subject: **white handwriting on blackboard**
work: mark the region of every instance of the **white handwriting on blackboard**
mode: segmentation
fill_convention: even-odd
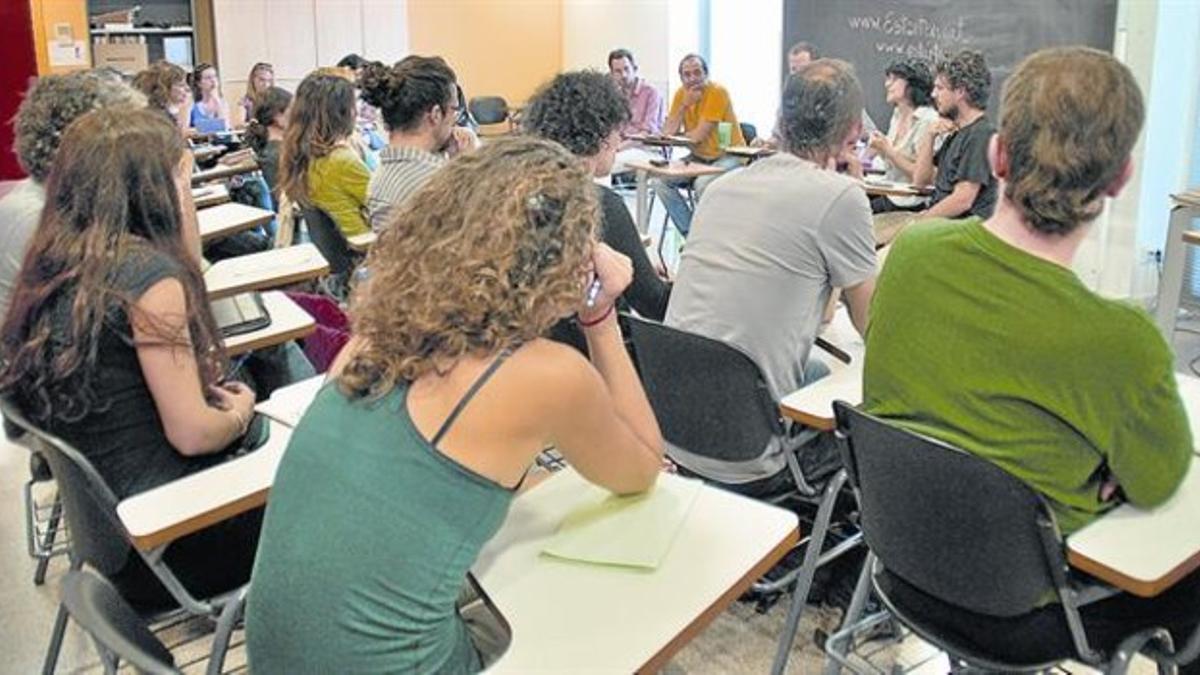
[[[850,28],[865,32],[876,32],[892,36],[921,38],[944,43],[962,42],[967,39],[965,29],[965,18],[961,16],[956,19],[943,23],[938,23],[923,17],[914,17],[889,11],[885,15],[852,16],[847,18]]]

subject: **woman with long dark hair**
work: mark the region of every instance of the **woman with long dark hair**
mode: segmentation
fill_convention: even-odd
[[[307,76],[299,86],[291,107],[280,159],[279,189],[295,203],[307,207],[316,207],[326,212],[347,237],[369,232],[365,212],[370,172],[350,142],[356,128],[355,87],[351,80],[333,72],[317,71]]]
[[[287,123],[289,108],[293,99],[292,93],[278,87],[271,87],[258,95],[250,118],[246,126],[246,138],[248,143],[255,151],[261,171],[271,193],[273,203],[278,211],[279,203],[279,170],[280,154]]]
[[[46,183],[46,206],[22,264],[0,336],[0,390],[41,426],[81,450],[121,500],[220,462],[220,453],[245,433],[253,413],[254,393],[242,384],[221,381],[227,364],[208,305],[199,266],[200,243],[190,193],[191,157],[178,130],[158,111],[101,109],[82,116],[66,130]],[[246,580],[257,540],[261,512],[254,512],[173,543],[164,556],[192,594],[206,595],[236,587]],[[169,597],[140,559],[133,556],[112,580],[134,604],[157,604]]]

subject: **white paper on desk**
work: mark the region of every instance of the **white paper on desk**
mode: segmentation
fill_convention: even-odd
[[[319,375],[276,390],[269,399],[256,405],[255,410],[268,417],[293,428],[297,426],[301,418],[313,401],[325,381],[324,375]]]
[[[698,480],[659,481],[651,491],[640,495],[620,497],[590,483],[585,488],[592,493],[563,519],[556,533],[541,552],[554,557],[597,564],[655,569],[665,557],[689,512],[702,485]]]

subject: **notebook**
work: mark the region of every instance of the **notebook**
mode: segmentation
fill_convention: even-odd
[[[210,306],[215,321],[223,337],[227,338],[259,330],[270,325],[271,319],[259,293],[251,292],[211,301]]]
[[[702,485],[701,481],[680,479],[660,482],[647,493],[631,496],[617,496],[588,482],[580,488],[591,492],[579,505],[564,517],[556,533],[543,548],[543,554],[559,558],[588,563],[649,569],[657,569],[668,552],[689,513]]]

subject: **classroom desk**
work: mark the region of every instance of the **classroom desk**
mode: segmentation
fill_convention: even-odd
[[[1200,233],[1192,232],[1191,225],[1194,218],[1200,217],[1200,189],[1195,189],[1181,194],[1171,195],[1172,205],[1167,236],[1164,249],[1163,270],[1159,286],[1155,319],[1168,344],[1172,344],[1177,317],[1184,271],[1189,245],[1200,244]]]
[[[307,243],[279,249],[273,249],[219,261],[211,266],[204,276],[208,298],[213,299],[225,297],[248,291],[276,288],[321,277],[329,273],[330,265],[313,244]]]
[[[516,498],[498,534],[485,546],[473,569],[481,586],[512,628],[512,644],[489,672],[562,672],[586,669],[595,672],[656,671],[794,546],[799,536],[797,517],[790,511],[703,485],[661,566],[651,571],[574,563],[540,556],[541,548],[579,498],[582,478],[567,468]],[[256,451],[121,501],[116,509],[135,546],[148,552],[196,531],[264,504],[291,433],[285,426],[272,422],[270,441]],[[664,473],[659,481],[686,480]]]
[[[207,182],[217,181],[255,171],[259,169],[258,162],[251,160],[231,165],[225,165],[220,163],[209,169],[193,173],[192,178],[192,185],[197,186]]]
[[[635,171],[637,175],[636,224],[640,233],[645,235],[648,231],[649,207],[649,194],[648,183],[651,176],[662,178],[696,178],[724,173],[728,169],[699,162],[690,162],[674,161],[664,166],[656,166],[648,161],[634,160],[626,163],[626,167]]]
[[[270,324],[261,329],[224,339],[224,344],[227,354],[232,356],[273,346],[310,335],[316,328],[316,322],[306,311],[280,291],[271,291],[262,294],[263,301],[271,320]]]
[[[563,516],[579,502],[583,479],[571,469],[564,469],[515,499],[502,528],[484,548],[473,569],[483,589],[511,626],[512,644],[488,673],[569,672],[656,672],[793,546],[799,534],[794,513],[704,485],[661,565],[652,571],[567,562],[539,555]],[[659,481],[685,480],[676,476],[662,474]]]
[[[207,144],[192,147],[191,151],[196,161],[201,162],[211,159],[221,154],[226,151],[226,147]]]
[[[193,203],[197,209],[203,209],[224,203],[229,202],[231,198],[227,187],[219,183],[215,183],[199,187],[192,188]]]
[[[672,150],[677,147],[692,148],[696,142],[684,135],[634,135],[627,139],[647,147],[652,148],[658,148],[666,159],[670,159],[670,155]]]
[[[327,378],[323,373],[310,378],[276,389],[268,399],[257,404],[254,410],[290,428],[297,426],[304,413],[313,400]]]
[[[869,196],[896,196],[903,197],[928,196],[933,193],[933,188],[929,186],[918,186],[910,184],[884,180],[877,178],[866,178],[858,181]]]
[[[723,152],[728,155],[746,159],[751,163],[758,159],[777,154],[777,150],[769,147],[757,147],[746,145],[731,145],[724,148]]]
[[[206,243],[269,223],[276,216],[273,211],[235,202],[229,202],[196,211],[201,242]]]
[[[1159,594],[1200,566],[1200,461],[1193,461],[1187,474],[1175,494],[1164,504],[1152,510],[1142,510],[1127,504],[1120,506],[1067,538],[1067,555],[1069,564],[1121,589],[1141,597],[1151,597]]]
[[[358,253],[366,253],[378,238],[378,234],[373,231],[353,236],[347,238],[348,244],[351,250]]]

